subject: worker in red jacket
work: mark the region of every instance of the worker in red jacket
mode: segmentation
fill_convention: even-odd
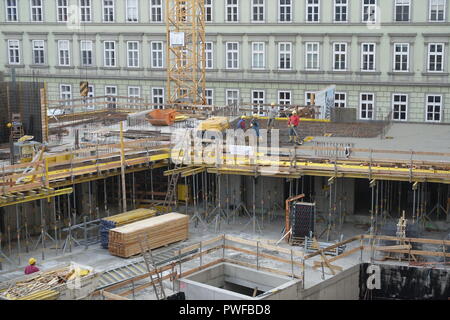
[[[288,122],[289,132],[289,142],[295,141],[293,142],[296,143],[297,143],[297,135],[296,128],[298,127],[299,121],[300,120],[297,114],[296,110],[294,110],[289,118]]]
[[[36,259],[34,258],[30,258],[29,260],[29,264],[25,269],[25,273],[26,275],[31,274],[37,272],[41,271],[40,270],[35,264],[36,264]]]

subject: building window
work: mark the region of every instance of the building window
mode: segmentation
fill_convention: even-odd
[[[361,93],[360,96],[360,119],[367,120],[371,120],[373,119],[374,111],[374,94],[372,93]]]
[[[18,40],[8,40],[8,60],[9,64],[17,65],[20,64],[20,41]]]
[[[70,0],[57,0],[57,21],[60,22],[66,22],[68,19],[68,1]]]
[[[45,44],[44,40],[33,40],[32,43],[32,48],[33,64],[37,65],[41,65],[45,64]]]
[[[127,8],[126,13],[126,18],[128,22],[138,22],[138,0],[126,0],[126,4]]]
[[[80,0],[80,8],[81,22],[90,22],[92,21],[91,10],[91,0]]]
[[[86,107],[86,109],[91,110],[95,110],[96,108],[95,104],[95,100],[91,98],[95,97],[95,90],[94,85],[88,85],[88,93],[87,97],[92,99],[87,99],[86,102],[88,104]]]
[[[263,42],[252,42],[252,69],[264,69],[265,67],[265,43]]]
[[[162,0],[151,0],[151,6],[150,4],[151,10],[151,21],[154,22],[162,22]]]
[[[306,60],[305,63],[305,69],[308,70],[319,70],[320,66],[320,62],[319,64],[320,58],[320,44],[317,42],[306,42],[305,45],[306,54],[305,55]]]
[[[377,0],[362,0],[363,4],[362,9],[362,21],[365,22],[375,23],[377,20]]]
[[[284,111],[285,109],[284,105],[285,106],[290,105],[292,102],[292,96],[291,91],[279,91],[278,94],[278,100],[279,108],[278,106],[279,111]]]
[[[103,0],[103,22],[114,22],[114,20],[115,12],[114,14],[115,8],[115,1],[113,0]]]
[[[116,54],[115,47],[116,49],[115,43],[116,45],[115,41],[104,41],[104,66],[107,67],[115,67],[116,65]]]
[[[292,0],[279,0],[279,22],[291,22],[292,20]]]
[[[128,41],[127,44],[127,66],[130,67],[139,67],[139,42],[137,41]]]
[[[106,99],[104,99],[108,102],[107,107],[108,108],[112,108],[114,109],[118,106],[116,105],[117,97],[116,99],[117,93],[117,86],[105,86],[105,93]]]
[[[208,22],[212,22],[213,20],[213,10],[212,1],[214,0],[205,0],[205,21]]]
[[[154,68],[163,68],[163,42],[159,41],[157,42],[151,42],[151,67]]]
[[[213,89],[205,89],[205,94],[206,104],[209,105],[214,105],[214,96]]]
[[[9,22],[14,22],[18,21],[18,7],[17,0],[5,0],[6,6],[6,20]]]
[[[164,88],[152,88],[152,102],[154,105],[154,109],[163,109],[164,107]]]
[[[278,66],[280,70],[290,70],[292,67],[292,43],[288,42],[282,42],[278,44]]]
[[[409,71],[409,44],[401,43],[396,43],[398,44],[394,44],[394,71],[402,71],[406,72]]]
[[[226,90],[226,103],[228,106],[235,105],[239,105],[239,90],[231,89],[233,90]]]
[[[58,54],[59,66],[70,66],[70,45],[69,40],[58,40]]]
[[[312,103],[312,99],[313,95],[315,98],[315,92],[311,92],[307,91],[306,93],[305,91],[305,105],[311,105]]]
[[[206,69],[213,69],[213,43],[211,42],[206,42],[205,45],[206,64]]]
[[[72,96],[71,85],[65,84],[61,84],[60,87],[60,99],[63,100],[68,100],[72,99]]]
[[[411,0],[395,0],[395,21],[400,22],[406,22],[410,20],[410,10]]]
[[[319,22],[320,20],[320,4],[319,0],[306,0],[306,21],[309,22]]]
[[[404,94],[393,94],[392,101],[392,119],[395,120],[402,121],[406,121],[407,119],[408,99],[408,95]]]
[[[263,106],[265,103],[265,91],[261,90],[253,90],[252,93],[252,98],[251,102],[253,106],[253,114],[265,115],[264,114],[264,106]]]
[[[364,71],[375,71],[376,51],[376,44],[374,43],[362,43],[361,46],[361,70]]]
[[[347,43],[335,43],[333,44],[334,52],[333,56],[334,58],[334,70],[341,71],[345,71],[347,67]]]
[[[239,43],[237,42],[227,42],[226,45],[226,69],[238,69],[239,67]]]
[[[440,72],[444,71],[444,66],[443,62],[444,58],[444,44],[442,43],[431,43],[429,44],[428,45],[428,71],[431,72]]]
[[[334,21],[337,22],[347,22],[348,16],[348,0],[334,0]]]
[[[80,45],[81,49],[81,65],[84,66],[92,66],[93,64],[93,45],[92,41],[88,41],[90,40],[86,41],[81,41]]]
[[[430,0],[429,9],[429,20],[432,21],[445,21],[446,0]]]
[[[130,103],[132,105],[128,105],[132,108],[139,108],[139,106],[137,105],[133,105],[133,104],[138,103],[140,103],[140,92],[141,88],[140,87],[130,86],[128,88],[128,103]]]
[[[238,20],[238,7],[239,5],[238,0],[226,0],[226,21],[229,22],[237,22]]]
[[[441,120],[442,108],[442,95],[427,95],[426,98],[426,121],[433,122],[440,122]]]
[[[340,92],[335,92],[335,107],[344,108],[346,107],[346,93]]]
[[[252,21],[255,22],[264,22],[265,18],[265,0],[252,0]]]
[[[34,22],[42,22],[43,20],[43,7],[42,0],[30,0],[30,8],[31,18],[30,20]]]

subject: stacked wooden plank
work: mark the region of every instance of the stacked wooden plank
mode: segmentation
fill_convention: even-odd
[[[140,242],[142,238],[147,239],[149,248],[154,249],[172,243],[184,240],[188,238],[189,228],[189,216],[182,214],[174,212],[143,220],[110,230],[109,237],[109,252],[114,255],[127,258],[141,252]]]
[[[197,129],[200,130],[206,130],[210,131],[213,130],[218,131],[222,131],[228,128],[229,128],[229,122],[227,117],[212,117],[206,120],[205,120],[200,123]]]
[[[140,208],[142,209],[138,209],[129,211],[116,215],[105,218],[100,221],[100,226],[101,244],[104,249],[108,249],[109,235],[109,230],[127,224],[146,219],[152,217],[156,215],[156,210]]]

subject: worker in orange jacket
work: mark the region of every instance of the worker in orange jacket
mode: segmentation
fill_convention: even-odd
[[[296,143],[298,142],[298,138],[296,128],[298,127],[300,119],[297,114],[296,110],[294,110],[288,120],[289,134],[289,142],[295,141],[293,142]]]

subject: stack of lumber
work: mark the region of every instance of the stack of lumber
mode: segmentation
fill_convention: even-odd
[[[104,249],[108,249],[109,235],[109,230],[121,226],[138,221],[146,219],[152,217],[156,215],[156,210],[142,208],[138,209],[129,211],[116,215],[105,218],[100,221],[100,228],[101,244]]]
[[[136,222],[110,230],[109,239],[109,252],[114,255],[127,258],[134,255],[141,253],[140,242],[142,238],[148,241],[147,246],[151,249],[157,248],[168,244],[184,240],[188,238],[189,220],[189,216],[182,214],[173,212],[170,213]]]
[[[229,128],[229,122],[227,117],[212,117],[206,120],[205,120],[200,123],[197,129],[200,130],[207,130],[212,131],[210,130],[222,131],[228,128]]]

